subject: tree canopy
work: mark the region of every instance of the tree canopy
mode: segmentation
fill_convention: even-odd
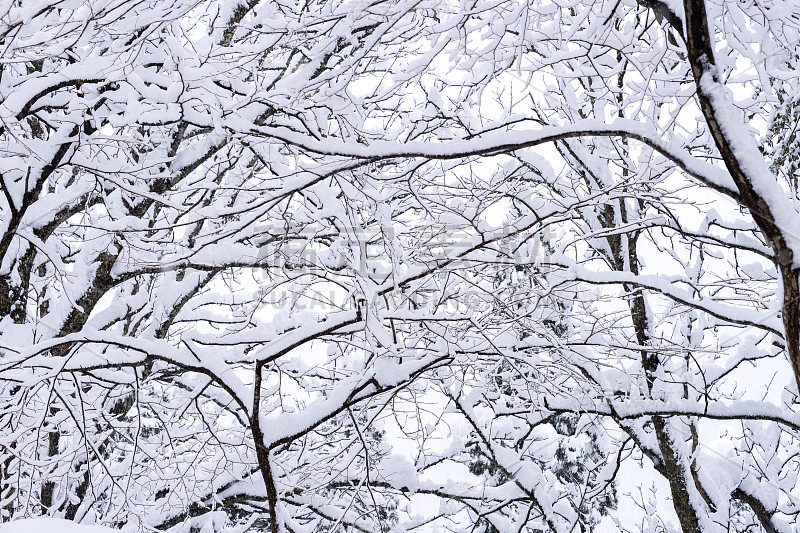
[[[0,522],[46,516],[137,531],[204,532],[575,531],[792,532],[800,514],[800,194],[800,7],[792,0],[344,0],[8,0],[0,9]]]

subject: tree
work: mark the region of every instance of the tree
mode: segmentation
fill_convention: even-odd
[[[180,0],[175,2],[14,0],[2,14],[0,80],[3,196],[0,253],[0,501],[3,521],[41,515],[157,530],[374,531],[410,530],[561,531],[789,531],[797,527],[800,357],[800,307],[796,131],[800,11],[788,3],[632,0],[585,2]]]

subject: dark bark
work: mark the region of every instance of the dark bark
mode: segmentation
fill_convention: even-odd
[[[660,454],[660,462],[656,465],[657,469],[669,482],[674,508],[684,533],[700,532],[698,511],[692,504],[689,492],[690,488],[689,484],[694,482],[693,476],[688,475],[676,448],[681,445],[672,439],[667,428],[668,422],[664,417],[654,414],[651,418]],[[638,345],[646,346],[650,343],[649,330],[649,323],[643,291],[637,285],[629,284],[625,286],[630,296],[630,310]],[[627,237],[628,257],[624,258],[620,235],[612,235],[607,238],[612,255],[610,262],[615,270],[624,271],[627,258],[630,272],[639,275],[639,264],[636,246],[638,234],[634,234]],[[640,353],[642,366],[647,384],[648,394],[652,392],[655,382],[655,376],[660,363],[657,353],[652,350],[642,349]],[[615,226],[614,217],[604,213],[597,218],[606,228]],[[628,222],[628,216],[622,203],[620,207],[623,222]]]
[[[731,495],[733,498],[745,503],[750,506],[766,533],[777,533],[777,530],[771,521],[775,511],[767,509],[763,503],[759,499],[740,488],[736,488]]]
[[[660,416],[653,416],[652,420],[662,458],[663,473],[669,483],[673,500],[673,505],[684,533],[701,532],[697,511],[692,504],[689,492],[690,477],[686,476],[686,471],[674,449],[681,443],[675,443],[668,433],[666,426],[666,420]]]
[[[278,498],[277,491],[273,477],[269,455],[270,451],[265,443],[263,431],[260,424],[260,401],[262,378],[263,362],[258,362],[255,366],[254,389],[254,398],[251,417],[251,429],[255,447],[257,459],[267,492],[267,497],[269,508],[270,529],[271,533],[279,533],[277,515],[277,506]]]
[[[43,483],[40,496],[40,501],[43,515],[47,515],[53,507],[54,494],[56,485],[54,481],[47,481]],[[56,428],[48,432],[48,457],[55,457],[58,453],[60,438],[60,431]],[[57,414],[58,409],[51,406],[50,411],[51,416]]]

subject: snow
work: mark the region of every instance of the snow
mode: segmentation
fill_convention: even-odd
[[[356,143],[345,143],[333,141],[317,141],[285,129],[257,126],[243,119],[227,118],[225,127],[242,134],[249,133],[279,140],[318,154],[333,155],[366,159],[385,159],[401,157],[421,157],[433,159],[455,159],[479,155],[491,155],[540,145],[561,139],[577,137],[629,137],[640,141],[652,147],[683,168],[691,175],[715,188],[737,195],[738,191],[729,175],[722,169],[693,157],[680,146],[665,140],[654,130],[641,122],[619,119],[609,122],[593,119],[581,120],[566,126],[551,126],[532,131],[510,131],[489,133],[476,139],[445,141],[437,143],[410,142],[400,143],[377,141],[366,147]]]
[[[676,29],[652,5],[606,2],[449,2],[445,10],[434,0],[319,2],[277,9],[274,2],[222,0],[136,3],[113,0],[62,0],[25,1],[8,8],[0,88],[3,267],[22,317],[0,316],[0,458],[22,481],[2,494],[20,517],[37,512],[43,483],[54,481],[58,501],[79,503],[82,516],[131,529],[181,521],[174,531],[224,531],[234,496],[245,515],[235,527],[263,526],[272,485],[254,449],[252,420],[261,420],[282,526],[302,533],[355,525],[365,530],[485,530],[478,515],[502,530],[672,531],[676,522],[670,485],[658,466],[660,453],[673,452],[690,485],[699,484],[717,505],[713,513],[693,486],[686,487],[708,530],[724,528],[734,490],[748,490],[792,529],[798,524],[796,457],[800,415],[782,346],[780,280],[751,212],[740,210],[738,188],[715,152]],[[716,29],[720,81],[701,79],[749,182],[766,199],[792,246],[799,205],[757,147],[780,90],[799,93],[791,52],[779,6],[765,15],[745,1],[733,12],[708,3]],[[105,531],[98,526],[49,519],[0,525],[0,533]],[[596,497],[614,483],[619,505],[600,525],[585,523],[584,503],[599,513]],[[681,0],[655,2],[681,19]],[[576,462],[587,468],[579,480],[562,477]],[[666,421],[667,433],[654,432],[654,416]],[[373,506],[397,516],[391,525]],[[186,518],[201,503],[210,512]],[[737,101],[727,89],[744,84]],[[85,472],[90,489],[77,490]]]
[[[700,86],[707,95],[712,105],[715,117],[746,179],[756,194],[762,198],[788,246],[793,253],[793,268],[800,268],[800,236],[796,230],[799,214],[797,206],[791,200],[789,191],[782,187],[771,171],[753,139],[751,132],[744,126],[743,119],[736,119],[731,91],[717,81],[713,71],[705,71],[701,78]]]
[[[113,533],[118,533],[118,531],[104,526],[80,524],[68,520],[53,518],[37,518],[35,519],[27,519],[17,520],[4,524],[0,524],[0,533]]]

